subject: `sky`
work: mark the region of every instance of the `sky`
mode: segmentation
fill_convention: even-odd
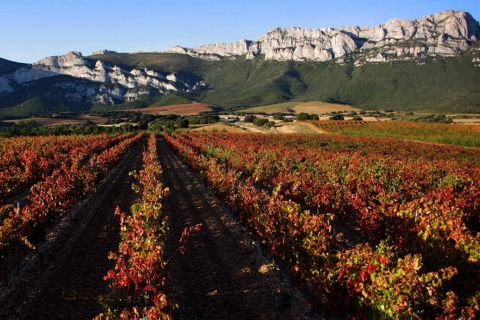
[[[387,22],[390,18],[416,19],[445,10],[463,10],[471,13],[475,19],[480,20],[480,0],[365,0],[361,1],[347,0],[342,1],[328,0],[219,0],[172,0],[168,1],[160,0],[84,0],[80,1],[62,0],[0,0],[0,58],[18,62],[33,63],[47,56],[62,55],[72,51],[79,51],[86,56],[97,50],[106,49],[119,52],[162,51],[176,45],[191,47],[213,43],[226,43],[235,42],[241,39],[256,40],[272,29],[279,27],[285,28],[290,27],[315,28],[349,26],[374,26]]]

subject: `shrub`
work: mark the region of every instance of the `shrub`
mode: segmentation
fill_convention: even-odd
[[[268,121],[265,125],[265,127],[270,128],[275,126],[275,122],[273,121]]]
[[[319,116],[316,114],[309,114],[302,112],[298,114],[297,113],[296,120],[300,121],[313,120],[319,120]]]
[[[249,123],[253,123],[256,118],[257,120],[256,116],[252,115],[249,115],[245,116],[245,117],[244,121]]]
[[[344,116],[340,114],[337,114],[329,118],[331,120],[344,120]]]
[[[269,120],[268,119],[260,118],[256,118],[253,122],[254,125],[259,126],[263,126],[269,122]]]

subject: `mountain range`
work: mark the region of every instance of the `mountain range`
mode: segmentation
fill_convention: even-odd
[[[480,112],[480,27],[478,21],[465,11],[445,11],[414,20],[391,19],[384,24],[373,27],[349,27],[314,29],[290,28],[275,28],[256,41],[247,40],[226,44],[213,44],[192,48],[177,46],[162,52],[119,53],[102,49],[85,58],[81,53],[73,51],[63,56],[47,57],[31,65],[0,59],[0,116],[28,116],[67,111],[107,110],[122,107],[142,107],[195,100],[214,104],[225,109],[233,109],[292,100],[322,100],[355,105],[362,108],[404,110],[427,110],[437,112]]]

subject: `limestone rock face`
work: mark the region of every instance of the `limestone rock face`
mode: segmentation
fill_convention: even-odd
[[[216,60],[226,57],[245,55],[247,59],[252,59],[260,55],[264,56],[266,60],[321,61],[335,60],[341,63],[348,58],[353,58],[357,65],[369,62],[382,62],[394,60],[409,60],[428,56],[441,57],[458,55],[469,49],[473,43],[480,41],[480,25],[468,12],[449,10],[424,17],[418,20],[392,19],[384,24],[372,27],[364,27],[352,26],[348,27],[315,29],[291,28],[275,28],[256,41],[242,40],[238,42],[227,44],[213,44],[193,48],[173,47],[166,52],[187,54],[201,59]]]
[[[118,53],[115,51],[108,50],[104,49],[100,49],[102,50],[98,50],[92,53],[92,55],[103,55],[111,53]]]
[[[248,53],[248,48],[251,42],[243,39],[238,42],[226,44],[214,44],[206,45],[194,48],[192,50],[201,54],[214,54],[222,56],[229,56],[242,55]]]
[[[33,64],[35,66],[44,66],[46,69],[51,68],[72,67],[76,66],[80,67],[85,66],[89,66],[88,62],[87,62],[82,58],[82,54],[80,52],[72,51],[65,55],[61,56],[55,56],[47,57]]]
[[[66,98],[72,101],[79,101],[83,99],[93,102],[112,104],[116,101],[132,101],[143,95],[153,93],[165,93],[175,91],[185,91],[203,88],[204,84],[194,83],[189,83],[176,74],[164,75],[154,70],[142,69],[125,70],[118,66],[108,64],[99,60],[93,65],[87,60],[83,58],[81,53],[72,51],[66,55],[47,57],[31,65],[17,69],[14,73],[0,76],[0,94],[13,92],[16,85],[28,85],[29,82],[45,78],[61,75],[65,75],[90,81],[100,85],[86,87],[70,88],[76,92],[69,94]],[[63,86],[67,86],[72,84],[67,82]]]

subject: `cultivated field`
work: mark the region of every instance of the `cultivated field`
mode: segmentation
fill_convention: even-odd
[[[0,259],[0,319],[91,319],[101,313],[100,319],[140,319],[147,316],[151,319],[172,319],[173,304],[179,304],[175,311],[179,319],[307,319],[309,311],[305,299],[281,273],[272,257],[263,251],[256,242],[167,145],[163,139],[150,135],[148,146],[142,135],[110,135],[64,136],[0,138]],[[290,298],[281,309],[277,304],[286,294]]]
[[[89,121],[97,124],[101,124],[105,123],[108,119],[103,117],[87,115],[71,115],[73,116],[64,117],[58,116],[60,117],[42,118],[37,118],[35,117],[26,119],[18,120],[4,120],[8,123],[13,123],[21,121],[32,121],[39,125],[46,126],[69,125],[75,125],[85,123]]]
[[[298,133],[305,134],[321,134],[326,132],[320,129],[310,122],[297,122],[285,123],[279,122],[275,127],[271,129],[272,132],[284,134]]]
[[[190,130],[161,134],[139,134],[47,136],[0,138],[0,319],[68,318],[131,319],[358,319],[478,319],[480,308],[480,147],[480,126],[394,122],[336,121],[304,121],[291,123],[278,122],[272,129],[245,124],[253,133],[219,123]]]
[[[197,115],[202,112],[206,112],[211,111],[210,105],[203,103],[192,103],[188,104],[181,104],[165,106],[160,106],[152,107],[137,109],[130,109],[126,111],[131,111],[140,112],[144,114],[160,115],[164,115],[173,114],[181,116],[193,115]]]
[[[224,132],[222,131],[229,132],[233,132],[235,133],[246,132],[237,126],[233,125],[228,125],[220,123],[214,123],[216,124],[197,125],[191,126],[190,129],[192,131],[203,131],[212,132],[219,131]]]
[[[423,318],[433,319],[476,318],[480,305],[480,232],[480,150],[476,149],[395,139],[361,138],[332,135],[281,135],[210,133],[192,133],[166,135],[167,142],[203,179],[211,191],[215,193],[274,254],[286,264],[291,276],[304,288],[316,311],[327,317],[344,318],[400,319]]]
[[[311,123],[324,132],[352,136],[363,136],[385,138],[392,138],[452,144],[470,147],[480,147],[480,126],[472,124],[460,124],[454,123],[450,124],[432,123],[426,123],[395,121],[369,122],[367,121],[335,121],[328,120],[324,121],[315,121]]]

